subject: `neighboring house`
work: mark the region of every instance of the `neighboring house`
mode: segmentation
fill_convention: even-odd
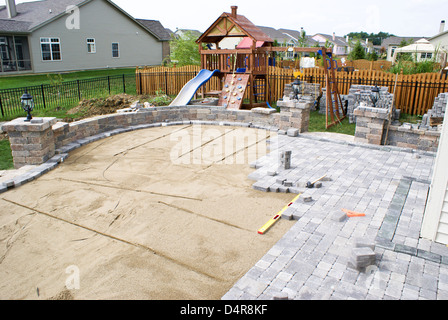
[[[388,61],[392,61],[396,49],[398,49],[404,43],[411,44],[420,39],[429,39],[425,37],[404,37],[392,36],[382,41],[381,47],[385,49],[386,55],[386,60]]]
[[[347,38],[336,36],[334,32],[333,35],[329,35],[320,33],[313,36],[312,39],[318,42],[320,46],[326,46],[324,45],[329,44],[333,47],[333,51],[334,55],[339,56],[347,56],[349,52],[349,45],[346,39]]]
[[[178,27],[174,33],[174,36],[177,37],[182,37],[186,34],[188,33],[192,35],[195,38],[199,38],[202,34],[200,31],[191,29],[178,29]]]
[[[164,28],[160,21],[156,20],[152,20],[136,19],[139,23],[143,25],[146,29],[151,30],[153,34],[154,34],[159,38],[162,43],[162,56],[163,58],[171,56],[170,55],[170,49],[171,31],[168,29]]]
[[[258,26],[262,31],[275,41],[277,41],[278,45],[282,47],[291,47],[289,46],[298,47],[301,45],[298,40],[301,36],[301,31],[297,30],[285,29],[274,29],[274,28]],[[306,47],[312,47],[319,43],[313,39],[307,35],[304,45]]]
[[[304,43],[300,43],[302,42],[298,40],[301,36],[301,31],[297,30],[285,29],[276,29],[269,27],[258,26],[259,30],[260,29],[272,39],[277,42],[277,45],[281,47],[313,47],[319,44],[318,42],[312,39],[311,36],[306,35]],[[291,52],[286,52],[286,59],[294,58],[294,54]],[[307,52],[305,55],[309,55]]]
[[[128,67],[133,67],[141,65],[160,65],[167,51],[164,43],[168,41],[158,22],[143,20],[138,21],[124,11],[109,0],[46,0],[17,4],[12,0],[6,0],[7,6],[0,6],[0,74],[56,72],[105,68]]]
[[[443,54],[441,61],[444,66],[446,65],[448,52],[448,29],[446,32],[445,29],[445,21],[442,21],[440,27],[439,33],[436,35],[428,39],[428,40],[439,52]]]

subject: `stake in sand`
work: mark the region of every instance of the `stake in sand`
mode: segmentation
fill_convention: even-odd
[[[301,194],[299,194],[286,206],[276,215],[271,219],[261,228],[258,231],[259,234],[263,234],[267,232],[281,217],[282,214],[294,203],[298,200]]]

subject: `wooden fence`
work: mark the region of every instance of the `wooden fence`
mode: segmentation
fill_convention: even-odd
[[[446,76],[439,73],[429,73],[409,75],[398,74],[398,75],[381,71],[375,71],[362,70],[355,72],[335,72],[338,84],[338,89],[340,94],[348,94],[349,90],[352,85],[374,85],[388,87],[390,93],[394,93],[395,97],[395,106],[404,113],[414,115],[423,115],[433,106],[435,98],[441,93],[448,92],[448,80]],[[304,80],[313,83],[319,83],[325,88],[325,81],[324,70],[315,68],[317,69],[306,69],[304,72]]]
[[[383,60],[371,61],[364,59],[358,60],[346,60],[344,66],[340,60],[336,60],[337,62],[337,67],[341,68],[348,67],[352,68],[356,70],[365,70],[386,71],[390,69],[393,64],[389,61]],[[288,68],[292,69],[300,67],[300,60],[282,60],[276,62],[276,66],[282,68]],[[316,66],[322,66],[322,61],[317,59]]]
[[[352,72],[339,71],[335,72],[340,94],[348,94],[351,85],[370,85],[385,86],[389,88],[389,92],[395,93],[395,106],[404,113],[414,115],[423,115],[433,106],[434,100],[440,93],[448,92],[448,76],[437,73],[430,73],[410,75],[397,75],[381,71],[361,70]],[[169,95],[177,95],[185,84],[195,76],[200,70],[200,66],[186,66],[177,68],[157,67],[136,69],[137,93],[142,94],[155,94],[159,92],[164,92]],[[269,102],[273,103],[282,98],[285,84],[291,83],[294,79],[293,74],[294,70],[275,67],[269,67],[267,79],[269,86]],[[320,83],[322,88],[326,86],[325,75],[323,68],[303,69],[303,80],[312,83]],[[204,92],[217,91],[222,90],[222,85],[218,77],[214,77],[204,85]]]

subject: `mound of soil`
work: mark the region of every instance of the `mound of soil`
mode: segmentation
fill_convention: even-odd
[[[129,107],[132,103],[139,100],[141,101],[141,97],[132,96],[127,94],[118,94],[120,95],[115,95],[105,98],[84,99],[75,107],[70,110],[66,113],[72,115],[79,114],[81,118],[85,118],[100,115],[115,113],[117,110]]]

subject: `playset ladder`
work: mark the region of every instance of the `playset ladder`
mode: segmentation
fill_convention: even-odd
[[[330,54],[328,59],[324,49],[322,51],[322,55],[323,59],[327,90],[326,91],[326,127],[327,129],[336,124],[341,122],[345,117],[344,111],[342,107],[342,101],[338,89],[338,85],[335,73],[336,66],[334,66],[334,62]],[[340,115],[340,110],[342,115]]]
[[[236,73],[232,74],[228,74],[225,79],[223,89],[220,95],[218,105],[226,107],[227,109],[238,110],[241,108],[244,98],[245,92],[247,88],[249,80],[249,74],[241,74]]]

